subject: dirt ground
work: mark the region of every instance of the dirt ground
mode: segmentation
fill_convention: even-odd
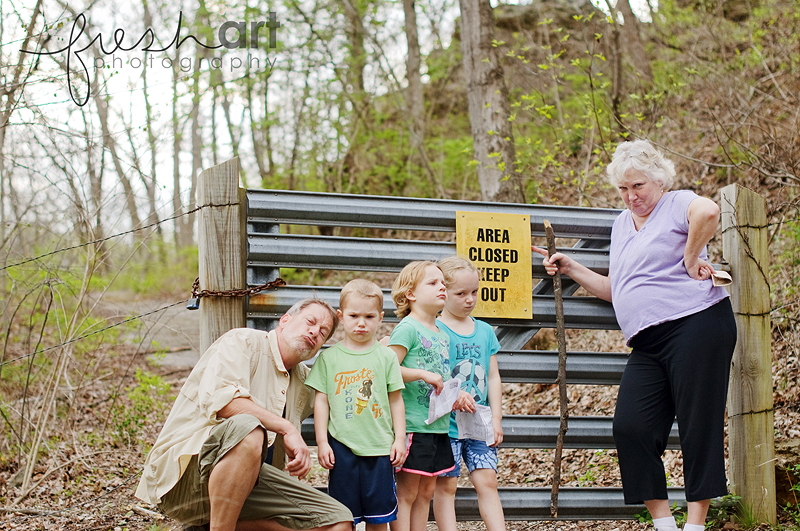
[[[53,437],[34,474],[34,486],[26,493],[21,492],[17,483],[18,459],[0,461],[0,529],[85,531],[164,530],[181,529],[179,525],[158,513],[156,508],[143,503],[133,496],[139,477],[144,453],[157,436],[174,397],[199,356],[197,351],[199,312],[189,312],[180,305],[168,307],[173,301],[141,301],[131,308],[130,299],[109,300],[108,316],[144,313],[167,307],[143,318],[140,327],[126,338],[126,345],[103,357],[93,374],[99,375],[71,390],[60,403],[68,421],[62,436]],[[170,385],[161,408],[136,423],[136,436],[147,442],[144,448],[110,436],[115,417],[131,395],[128,390],[137,367],[158,375]],[[564,450],[562,477],[564,486],[620,486],[614,451]],[[500,449],[500,486],[549,486],[552,463],[552,450]],[[777,395],[776,436],[781,447],[788,446],[787,454],[779,457],[782,462],[798,462],[797,453],[798,426],[796,366],[775,368],[785,379],[795,379]],[[504,384],[504,406],[506,414],[558,414],[558,392],[553,385]],[[647,525],[631,520],[618,521],[508,521],[507,530],[573,531],[583,529],[602,531],[631,531],[648,529]],[[613,413],[616,387],[575,386],[569,387],[571,415],[609,415]],[[617,332],[593,333],[573,330],[568,341],[569,349],[603,351],[623,348],[621,337]],[[668,452],[665,459],[670,485],[682,486],[682,461],[680,452]],[[312,484],[323,485],[327,482],[323,469],[316,464],[308,479]],[[486,528],[480,521],[459,523],[459,531],[476,531]],[[468,486],[470,482],[462,474],[461,485]],[[4,509],[11,506],[23,509],[11,512]],[[725,529],[737,529],[734,524],[728,523]],[[781,399],[790,406],[780,408]],[[115,389],[122,392],[114,399]]]

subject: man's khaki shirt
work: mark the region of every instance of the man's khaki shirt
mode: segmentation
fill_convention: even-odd
[[[242,328],[229,331],[211,345],[195,366],[181,390],[156,442],[146,459],[142,477],[135,496],[154,505],[178,482],[193,455],[197,455],[212,428],[224,419],[217,417],[217,412],[237,397],[250,398],[254,403],[278,416],[285,416],[299,431],[301,421],[312,412],[313,402],[311,392],[304,383],[309,370],[302,362],[287,372],[279,352],[276,333]],[[285,461],[281,436],[277,442],[275,432],[268,432],[269,444],[276,443],[274,463],[282,469]]]

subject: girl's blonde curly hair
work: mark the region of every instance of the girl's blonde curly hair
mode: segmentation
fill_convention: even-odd
[[[413,291],[419,283],[423,280],[425,269],[430,266],[438,267],[437,263],[429,260],[422,261],[412,261],[405,266],[398,275],[393,284],[391,292],[393,300],[397,308],[395,312],[399,318],[403,318],[410,313],[410,302],[407,297],[408,292]]]

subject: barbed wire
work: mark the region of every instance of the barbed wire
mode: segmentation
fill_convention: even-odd
[[[197,278],[192,285],[192,298],[178,301],[148,312],[134,316],[92,332],[88,333],[65,342],[42,349],[14,358],[0,362],[0,367],[24,359],[71,344],[91,336],[99,334],[105,331],[135,320],[166,310],[172,307],[184,304],[194,299],[198,300],[203,297],[237,297],[254,294],[269,289],[285,286],[286,282],[281,277],[261,285],[248,288],[225,290],[199,290],[199,278]]]
[[[50,256],[63,252],[76,249],[90,245],[101,243],[115,238],[147,229],[178,218],[187,215],[194,213],[206,207],[231,206],[233,205],[215,205],[210,204],[199,206],[183,213],[159,220],[153,223],[109,236],[69,247],[59,249],[31,258],[12,264],[0,267],[0,271],[26,264]]]
[[[71,344],[91,336],[96,335],[108,330],[124,324],[170,308],[188,302],[187,298],[152,311],[137,315],[95,331],[80,336],[59,344],[32,352],[18,357],[0,362],[0,367],[33,356]]]

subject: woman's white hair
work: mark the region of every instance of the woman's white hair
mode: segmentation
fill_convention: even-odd
[[[616,187],[623,180],[625,173],[632,169],[642,172],[652,181],[658,184],[664,190],[671,189],[676,174],[673,163],[668,159],[649,142],[644,140],[622,142],[617,146],[611,162],[608,166],[606,171],[609,182]]]

